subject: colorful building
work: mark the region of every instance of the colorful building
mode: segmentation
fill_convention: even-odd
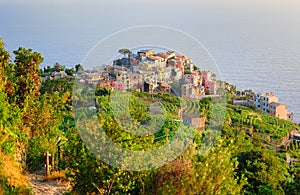
[[[267,92],[267,93],[256,94],[255,98],[254,103],[258,109],[262,110],[264,113],[269,114],[275,117],[286,120],[293,121],[293,113],[289,112],[288,111],[285,104],[279,103],[278,101],[278,97],[273,94],[275,93],[271,92]]]

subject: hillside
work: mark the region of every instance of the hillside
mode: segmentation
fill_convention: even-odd
[[[20,48],[14,52],[13,60],[5,49],[2,40],[0,40],[0,146],[0,194],[29,194],[33,193],[28,180],[28,173],[41,170],[45,164],[45,153],[54,154],[53,168],[45,179],[52,179],[70,183],[73,194],[300,194],[300,168],[295,159],[300,159],[299,142],[287,139],[300,127],[294,123],[264,114],[253,107],[235,106],[229,103],[238,96],[228,86],[225,99],[206,98],[199,100],[190,100],[160,92],[151,94],[143,92],[131,91],[124,93],[113,91],[105,87],[99,87],[94,91],[84,88],[80,91],[73,90],[73,73],[83,68],[78,65],[73,69],[69,69],[69,75],[63,78],[46,79],[42,82],[40,77],[65,70],[63,66],[57,65],[40,70],[39,66],[43,59],[41,54],[25,48]],[[118,146],[133,153],[142,154],[147,158],[132,158],[128,155],[118,153],[109,145],[103,145],[104,134]],[[195,118],[200,120],[204,116],[204,128],[187,122],[189,114],[199,114]],[[160,149],[170,142],[176,148],[167,153]],[[286,163],[288,153],[295,162]],[[137,171],[143,163],[148,165],[145,169]],[[147,155],[152,149],[156,151],[155,155]],[[163,166],[159,166],[163,161],[168,161]],[[186,147],[182,153],[177,151]],[[115,167],[124,167],[128,169],[120,169]],[[94,128],[99,126],[103,131]],[[56,177],[57,172],[62,176]]]

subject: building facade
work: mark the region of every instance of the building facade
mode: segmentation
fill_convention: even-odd
[[[273,94],[275,93],[271,92],[267,92],[267,93],[256,94],[254,102],[255,106],[266,114],[269,114],[280,119],[289,120],[289,121],[293,121],[293,113],[288,112],[286,105],[278,102],[278,97]]]

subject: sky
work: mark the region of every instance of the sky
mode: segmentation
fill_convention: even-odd
[[[297,49],[298,41],[289,41],[298,38],[300,31],[300,1],[296,0],[221,0],[136,0],[84,0],[0,0],[0,33],[10,51],[15,50],[19,46],[29,47],[41,52],[45,58],[45,64],[50,65],[58,61],[67,66],[71,66],[75,63],[79,63],[90,49],[101,40],[115,32],[123,29],[140,25],[162,25],[172,27],[184,31],[199,40],[213,55],[217,48],[224,49],[241,44],[245,41],[249,41],[249,51],[253,48],[252,44],[262,43],[258,47],[275,48],[280,48],[286,45],[292,45]],[[68,59],[64,57],[69,52]],[[54,54],[53,49],[57,50]]]
[[[261,50],[272,52],[277,52],[281,56],[281,51],[285,52],[285,47],[291,48],[288,55],[295,55],[291,52],[300,52],[299,36],[300,30],[300,1],[296,0],[245,0],[241,1],[235,0],[142,0],[100,0],[42,0],[0,0],[0,34],[3,38],[9,51],[11,52],[21,46],[41,52],[45,59],[43,65],[53,65],[56,61],[68,67],[81,62],[89,51],[100,41],[114,33],[123,29],[143,25],[161,25],[179,29],[191,35],[204,45],[213,56],[222,55],[221,59],[227,57],[229,61],[246,59],[252,54]],[[226,52],[239,53],[241,59],[230,59],[233,55],[225,56]],[[222,65],[222,61],[216,61]]]

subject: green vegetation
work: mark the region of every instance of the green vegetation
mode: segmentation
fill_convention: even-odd
[[[294,160],[300,157],[299,142],[293,141],[286,148],[284,144],[289,133],[299,128],[296,124],[266,115],[252,107],[234,106],[228,103],[221,133],[212,148],[204,154],[200,153],[202,144],[205,139],[210,139],[213,132],[214,125],[208,125],[212,117],[221,118],[222,114],[221,104],[207,97],[199,101],[193,100],[186,100],[165,93],[152,94],[136,92],[126,93],[119,93],[106,88],[96,88],[94,95],[88,88],[72,93],[74,78],[70,76],[57,79],[47,79],[42,81],[41,77],[50,76],[55,72],[63,70],[67,72],[66,68],[57,63],[52,67],[47,67],[41,70],[39,66],[43,59],[40,54],[29,49],[20,48],[14,52],[15,56],[13,60],[5,49],[2,40],[0,40],[0,188],[0,194],[31,194],[26,172],[42,169],[44,165],[45,152],[56,153],[56,169],[64,170],[72,186],[72,194],[299,194],[300,188],[300,172],[298,163],[287,164],[285,153],[289,152]],[[109,138],[124,148],[136,151],[148,151],[162,146],[173,139],[180,125],[180,107],[183,113],[196,113],[206,116],[206,131],[201,131],[192,127],[193,142],[179,157],[159,168],[145,171],[135,171],[118,169],[98,159],[83,142],[78,132],[73,112],[72,102],[78,105],[89,102],[81,94],[85,94],[94,98],[97,110],[97,121],[83,123],[89,132],[93,132],[93,122],[101,126]],[[236,87],[227,85],[228,101],[236,97]],[[81,65],[77,65],[71,69],[67,75],[71,75],[83,69]],[[57,141],[61,139],[60,157],[57,156]],[[98,136],[87,137],[96,145]],[[140,133],[144,136],[137,135],[130,132]],[[81,115],[93,112],[88,110]],[[183,134],[192,132],[184,130]],[[129,51],[121,51],[126,55]]]
[[[132,53],[131,50],[124,48],[123,49],[119,49],[119,53],[124,55],[124,56]]]

